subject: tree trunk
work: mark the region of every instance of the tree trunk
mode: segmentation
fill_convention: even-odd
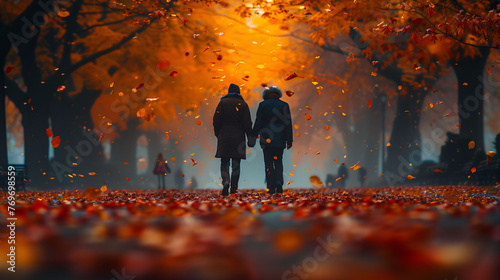
[[[362,148],[365,152],[364,155],[364,160],[361,165],[366,167],[367,172],[367,176],[366,180],[368,181],[379,177],[379,157],[381,133],[381,126],[383,125],[381,122],[381,110],[378,108],[381,106],[373,106],[370,112],[365,118],[364,124],[368,124],[367,131],[364,143],[366,145]]]
[[[49,117],[47,100],[40,100],[40,98],[33,98],[30,104],[33,106],[33,110],[29,109],[25,109],[22,115],[22,122],[24,129],[25,157],[25,163],[28,169],[30,178],[37,184],[46,184],[49,178],[48,149],[49,141],[45,131],[49,126]]]
[[[456,63],[452,63],[457,79],[458,85],[458,102],[459,122],[460,128],[459,133],[463,136],[474,140],[476,149],[480,149],[484,151],[484,95],[483,74],[490,50],[489,48],[480,48],[480,55],[473,57],[463,57]]]
[[[410,174],[414,167],[420,163],[421,159],[420,134],[419,128],[422,103],[425,98],[426,92],[424,89],[417,91],[411,90],[406,94],[400,94],[398,97],[397,111],[392,130],[390,140],[390,146],[387,146],[387,158],[385,174],[388,184],[393,185],[396,183],[402,183],[408,174]]]
[[[110,162],[116,167],[119,172],[119,178],[118,182],[123,183],[124,178],[129,178],[129,180],[137,179],[137,161],[136,157],[137,147],[137,141],[140,134],[137,129],[138,121],[133,115],[127,123],[127,129],[120,131],[120,136],[112,142],[111,151],[111,157]]]

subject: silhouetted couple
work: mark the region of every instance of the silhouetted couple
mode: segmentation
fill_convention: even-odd
[[[281,100],[282,92],[278,87],[273,86],[266,88],[263,92],[263,100],[259,105],[255,122],[253,127],[249,108],[240,93],[240,88],[234,84],[229,85],[228,94],[222,97],[218,105],[213,119],[214,131],[217,138],[217,148],[216,157],[221,159],[221,174],[223,187],[222,196],[237,192],[240,173],[240,164],[242,159],[246,159],[246,145],[254,148],[257,137],[260,137],[260,144],[263,150],[268,194],[283,193],[283,153],[285,148],[291,149],[293,140],[292,123],[289,105]],[[248,139],[248,144],[245,140],[245,134]]]

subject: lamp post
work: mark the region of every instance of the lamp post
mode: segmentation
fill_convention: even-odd
[[[381,166],[381,173],[384,174],[385,172],[385,108],[387,100],[387,96],[383,92],[380,96],[381,106],[381,149],[382,153]]]

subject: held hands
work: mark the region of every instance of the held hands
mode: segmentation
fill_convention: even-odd
[[[256,137],[248,137],[248,140],[247,145],[252,148],[253,147],[256,145]]]

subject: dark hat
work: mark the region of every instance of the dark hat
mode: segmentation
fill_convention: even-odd
[[[240,94],[240,90],[239,86],[233,83],[231,83],[228,90],[229,95],[231,93],[236,93]]]
[[[263,91],[262,97],[265,98],[266,95],[270,93],[277,93],[279,96],[280,99],[283,95],[282,92],[280,88],[276,86],[271,86],[267,88]]]

